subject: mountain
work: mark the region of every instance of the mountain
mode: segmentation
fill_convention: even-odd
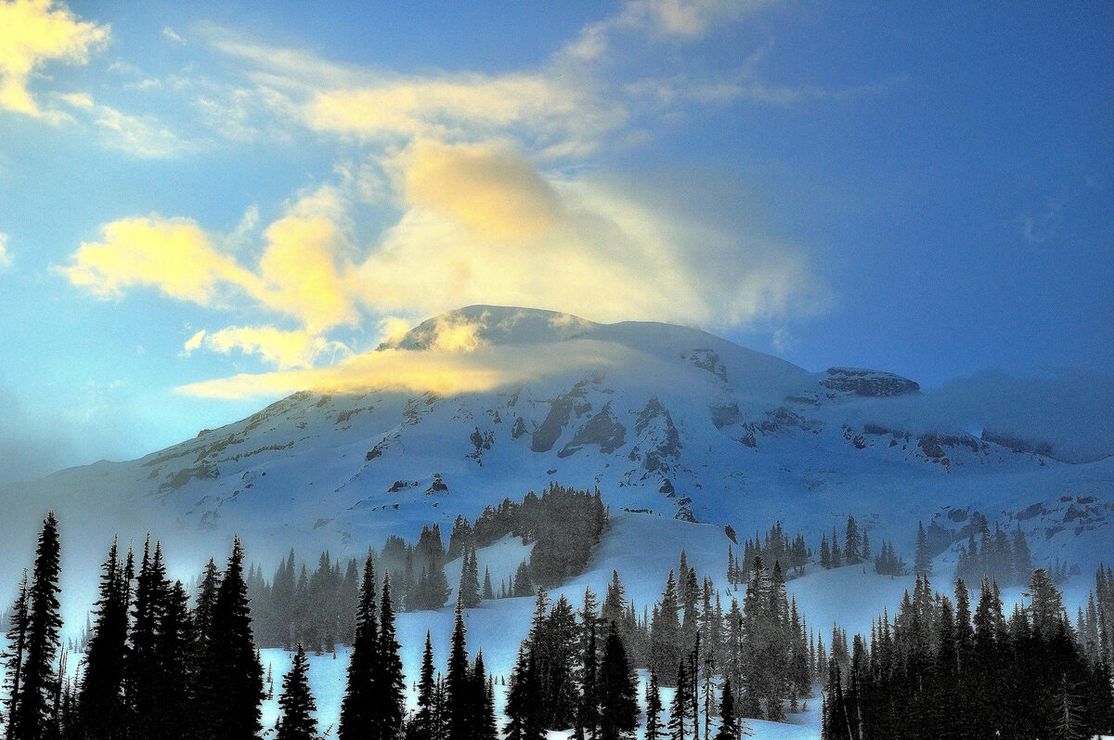
[[[790,531],[803,531],[811,542],[853,513],[876,539],[889,537],[907,550],[918,519],[930,523],[937,550],[962,539],[979,514],[1004,527],[1026,531],[1039,558],[1060,558],[1087,570],[1108,553],[1114,494],[1114,463],[1109,456],[1071,463],[1071,434],[1056,444],[1030,438],[1026,428],[947,427],[949,395],[924,393],[916,382],[885,371],[840,367],[814,373],[693,328],[646,322],[600,324],[561,313],[477,305],[432,318],[360,359],[371,364],[388,359],[404,374],[340,392],[296,392],[247,418],[139,459],[69,469],[9,492],[10,508],[39,515],[46,503],[88,521],[113,519],[112,528],[159,529],[224,539],[235,530],[264,558],[295,544],[359,551],[393,533],[411,537],[428,521],[450,522],[457,513],[475,517],[485,506],[555,481],[600,489],[611,508],[721,526],[748,534],[781,519]],[[458,373],[462,362],[483,370],[484,387],[424,393],[414,376]]]

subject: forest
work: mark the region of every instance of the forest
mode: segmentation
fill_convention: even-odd
[[[463,567],[449,652],[440,665],[427,631],[419,676],[404,676],[396,627],[398,595],[392,571],[371,553],[359,564],[349,622],[337,624],[336,640],[351,647],[336,737],[429,740],[541,740],[549,729],[573,729],[575,738],[630,739],[639,728],[647,738],[737,740],[747,733],[747,717],[782,721],[821,689],[825,738],[918,737],[1083,737],[1114,727],[1109,666],[1114,658],[1114,575],[1107,566],[1099,570],[1091,600],[1071,623],[1053,579],[1043,568],[1031,572],[1029,600],[1004,618],[997,583],[984,579],[973,614],[965,582],[956,580],[954,599],[932,592],[928,575],[920,575],[895,616],[881,615],[867,639],[834,627],[827,647],[786,593],[783,564],[754,552],[742,581],[722,591],[681,553],[676,568],[665,575],[660,599],[638,611],[615,571],[601,600],[589,588],[578,605],[540,585],[533,592],[535,607],[510,678],[498,684],[484,664],[482,646],[468,644],[466,600],[475,598],[476,570]],[[249,577],[243,549],[236,540],[222,569],[210,559],[192,589],[167,577],[162,546],[148,537],[141,554],[121,553],[114,539],[104,561],[89,635],[73,667],[61,642],[59,523],[51,513],[42,524],[32,566],[10,610],[3,657],[5,713],[0,719],[7,740],[89,740],[97,738],[259,738],[306,740],[319,737],[305,643],[294,640],[292,665],[276,690],[281,715],[275,728],[263,728],[260,708],[268,689],[259,655]],[[458,552],[467,560],[479,541],[460,535]],[[506,690],[505,716],[495,713],[495,693]],[[317,572],[338,574],[337,564],[323,560]],[[415,684],[415,703],[407,705],[407,686]],[[340,578],[349,581],[351,562]]]

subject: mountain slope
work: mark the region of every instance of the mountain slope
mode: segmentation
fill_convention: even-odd
[[[345,393],[304,391],[289,396],[245,419],[137,460],[69,469],[9,492],[12,521],[39,515],[49,505],[85,524],[103,521],[102,532],[154,530],[197,547],[210,547],[239,532],[257,559],[276,559],[290,546],[359,552],[395,533],[412,538],[427,521],[449,522],[459,513],[475,517],[485,506],[555,481],[600,489],[611,508],[734,527],[741,534],[767,528],[776,518],[815,541],[853,514],[867,526],[874,541],[891,537],[906,554],[917,520],[935,521],[934,539],[940,547],[964,537],[976,513],[1029,534],[1038,560],[1061,558],[1086,570],[1109,555],[1109,518],[1114,512],[1114,464],[1109,457],[1081,465],[1059,462],[1052,446],[1026,442],[1024,428],[980,435],[936,425],[942,416],[915,382],[886,372],[843,367],[814,373],[697,330],[655,323],[598,324],[560,313],[478,305],[436,317],[369,354],[368,361],[401,354],[436,371],[445,358],[466,355],[485,365],[495,379],[487,389],[438,394],[385,385]]]

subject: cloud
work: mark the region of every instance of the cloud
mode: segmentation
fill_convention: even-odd
[[[237,257],[246,251],[187,219],[155,216],[124,218],[102,226],[102,240],[82,244],[60,271],[73,284],[99,297],[120,299],[130,288],[154,288],[169,297],[211,308],[246,310],[296,321],[296,328],[284,328],[269,321],[194,334],[183,350],[252,354],[279,370],[305,369],[349,355],[350,347],[329,337],[335,327],[377,322],[381,340],[395,339],[416,320],[471,304],[517,305],[546,308],[601,321],[645,319],[723,328],[811,315],[826,308],[830,293],[800,249],[749,237],[744,224],[729,228],[699,221],[660,203],[636,199],[622,184],[548,176],[507,146],[419,141],[387,163],[400,205],[399,219],[376,238],[360,242],[351,223],[358,189],[324,186],[301,195],[263,230],[254,265]],[[453,324],[439,327],[433,347],[447,351],[480,349],[474,327]]]
[[[206,330],[202,329],[193,334],[183,345],[183,355],[188,356],[194,351],[200,348],[206,335]]]
[[[562,50],[561,57],[597,63],[611,52],[615,44],[615,38],[621,34],[634,34],[645,39],[684,42],[693,42],[706,36],[766,7],[777,4],[778,0],[628,0],[616,15],[588,25],[582,29],[577,38]]]
[[[314,367],[320,357],[332,364],[353,354],[344,343],[329,340],[304,330],[288,331],[272,326],[232,326],[211,333],[199,332],[185,344],[186,352],[203,346],[210,351],[227,354],[237,351],[247,354],[257,354],[267,363],[283,370]]]
[[[184,140],[153,116],[134,116],[107,105],[99,104],[87,92],[60,94],[56,97],[74,110],[76,114],[86,119],[95,126],[100,135],[101,143],[108,148],[116,149],[138,157],[150,159],[162,159],[176,156],[198,148],[198,143]]]
[[[332,366],[299,370],[239,375],[186,385],[175,389],[178,393],[195,397],[227,400],[274,396],[306,389],[334,393],[358,393],[372,390],[393,389],[444,394],[485,391],[518,383],[542,376],[556,368],[582,368],[603,371],[627,358],[632,351],[612,344],[591,340],[573,340],[560,346],[502,347],[477,347],[467,352],[434,349],[419,351],[387,349],[355,356]]]
[[[398,223],[386,231],[379,243],[355,269],[354,285],[365,308],[379,315],[426,316],[464,305],[488,303],[549,308],[598,320],[657,319],[711,326],[739,326],[763,319],[812,314],[826,306],[827,290],[800,250],[747,237],[745,229],[733,234],[630,197],[615,186],[589,179],[557,179],[544,176],[524,158],[497,146],[427,144],[421,141],[394,161],[405,202]]]
[[[86,64],[90,54],[107,44],[110,34],[110,26],[79,20],[64,3],[47,0],[15,0],[11,2],[0,2],[0,108],[36,117],[48,116],[48,112],[42,110],[28,88],[28,82],[35,71],[47,63]]]
[[[186,40],[172,28],[169,26],[164,26],[162,30],[162,36],[173,43],[179,45],[186,45]]]
[[[208,235],[192,220],[153,215],[148,217],[130,217],[107,223],[101,227],[101,242],[82,242],[71,258],[71,264],[56,269],[73,284],[101,298],[121,299],[129,288],[141,286],[155,288],[168,297],[205,306],[217,305],[223,288],[231,286],[260,292],[259,279],[214,247]]]
[[[7,242],[8,238],[6,234],[0,231],[0,270],[3,270],[11,266],[12,258],[7,249]]]

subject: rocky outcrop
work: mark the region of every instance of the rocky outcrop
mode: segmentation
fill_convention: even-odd
[[[888,372],[857,368],[835,367],[827,370],[824,378],[820,381],[821,385],[835,392],[865,397],[889,397],[918,392],[921,387],[916,382]]]
[[[576,453],[586,445],[598,445],[601,452],[610,453],[623,446],[625,442],[626,429],[617,419],[612,410],[612,405],[609,401],[598,413],[591,417],[587,423],[576,432],[572,440],[558,453],[558,457],[563,458]]]

